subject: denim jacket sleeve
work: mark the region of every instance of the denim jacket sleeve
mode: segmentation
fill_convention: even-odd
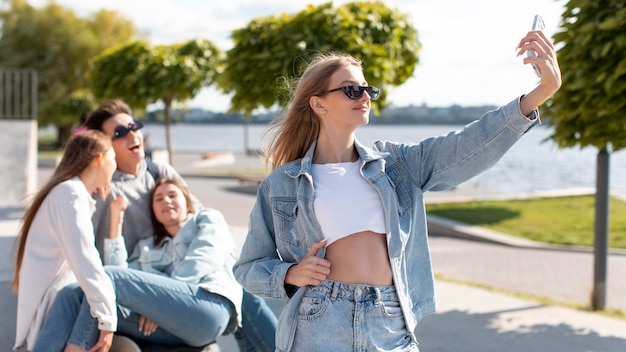
[[[269,201],[270,177],[266,177],[264,181],[260,184],[257,193],[257,197],[250,216],[250,225],[246,240],[241,250],[239,259],[234,266],[233,271],[238,282],[249,292],[260,296],[278,299],[284,299],[290,297],[294,292],[287,292],[284,282],[287,270],[295,263],[284,262],[278,255],[275,241],[274,226],[271,206]]]
[[[124,236],[120,236],[114,239],[106,238],[104,240],[104,265],[109,265],[116,266],[127,267],[128,254],[125,245]]]
[[[223,268],[225,262],[229,261],[235,249],[235,244],[226,221],[221,213],[212,209],[203,209],[183,225],[173,240],[175,255],[177,262],[174,270],[171,275],[172,278],[186,283],[199,284],[208,277],[215,277],[215,271]]]
[[[104,265],[120,266],[121,267],[147,271],[155,273],[160,273],[156,270],[146,270],[146,268],[141,266],[141,249],[145,247],[146,239],[140,240],[129,256],[125,244],[125,240],[123,236],[114,239],[104,238]]]
[[[510,147],[533,126],[539,122],[539,115],[537,111],[532,112],[529,118],[521,114],[519,105],[520,97],[499,108],[488,112],[479,119],[467,125],[461,130],[442,136],[425,139],[418,144],[400,144],[384,141],[375,143],[375,149],[382,150],[389,152],[397,158],[406,170],[402,173],[412,178],[412,182],[424,191],[437,191],[449,189],[477,175],[497,163]]]

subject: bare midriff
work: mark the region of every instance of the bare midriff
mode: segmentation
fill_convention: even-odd
[[[325,259],[331,262],[330,273],[326,279],[347,283],[366,284],[375,286],[392,285],[393,279],[388,254],[385,234],[376,233],[371,231],[365,231],[349,235],[334,242],[326,248],[326,254]]]

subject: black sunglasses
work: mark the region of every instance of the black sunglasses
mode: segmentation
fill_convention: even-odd
[[[337,91],[343,91],[347,97],[353,100],[359,100],[362,96],[366,90],[372,101],[377,100],[380,96],[381,92],[380,88],[375,87],[371,86],[344,86],[337,88],[333,89],[324,91],[317,94],[314,96],[320,96]]]
[[[145,126],[139,121],[134,121],[130,123],[129,122],[128,127],[121,126],[121,125],[116,127],[114,131],[114,134],[111,140],[115,140],[119,138],[126,136],[129,132],[133,131],[137,131]]]

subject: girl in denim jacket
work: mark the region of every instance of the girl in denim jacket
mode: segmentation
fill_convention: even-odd
[[[117,332],[135,338],[141,345],[145,342],[170,346],[174,350],[179,347],[204,346],[215,341],[217,337],[233,333],[242,351],[267,351],[274,348],[275,318],[273,314],[265,320],[266,329],[271,329],[268,334],[262,335],[255,331],[238,329],[242,324],[242,302],[249,301],[256,304],[235,280],[232,270],[235,259],[235,244],[223,215],[217,210],[205,208],[195,212],[189,191],[178,178],[158,178],[150,196],[154,236],[139,241],[129,257],[121,232],[124,212],[129,204],[122,194],[111,202],[111,237],[105,240],[104,257],[106,274],[110,277],[117,299],[119,318]],[[96,322],[89,312],[81,290],[77,289],[60,293],[50,310],[56,315],[55,325],[44,325],[43,330],[50,332],[49,351],[57,351],[67,340],[80,341],[79,346],[91,346],[96,338],[93,327]],[[125,344],[134,344],[127,338]]]
[[[371,101],[379,97],[381,90],[367,85],[360,61],[348,55],[322,54],[310,64],[299,79],[288,109],[273,127],[275,132],[266,152],[268,166],[274,169],[259,186],[256,202],[251,213],[249,231],[234,271],[238,281],[251,293],[274,298],[289,299],[280,315],[277,330],[277,351],[418,351],[414,330],[421,317],[435,310],[434,283],[427,238],[424,192],[450,189],[494,165],[518,139],[539,121],[537,107],[560,88],[561,77],[553,46],[543,33],[532,30],[518,44],[519,55],[529,50],[536,51],[537,57],[524,59],[525,64],[533,63],[539,66],[542,75],[540,84],[527,94],[469,124],[461,131],[411,144],[378,141],[369,149],[354,138],[357,127],[368,123]]]

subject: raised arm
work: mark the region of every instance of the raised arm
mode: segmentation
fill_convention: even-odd
[[[110,229],[109,238],[105,239],[104,250],[104,265],[113,265],[127,267],[127,263],[128,255],[122,235],[122,231],[125,211],[128,206],[128,201],[124,195],[120,195],[110,203]]]
[[[128,201],[124,195],[120,195],[110,203],[111,214],[110,219],[110,230],[109,239],[114,239],[122,236],[122,227],[124,218],[124,214],[128,206]]]
[[[524,64],[528,64],[533,63],[539,67],[541,74],[541,79],[539,84],[521,99],[520,105],[520,109],[523,115],[527,116],[540,105],[554,94],[560,88],[562,83],[560,70],[556,55],[555,49],[553,44],[542,31],[530,31],[525,37],[521,39],[518,45],[518,56],[522,55],[528,50],[532,50],[536,52],[537,56],[524,58]]]

